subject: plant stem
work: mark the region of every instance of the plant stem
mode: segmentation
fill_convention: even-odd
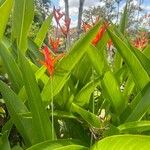
[[[93,91],[92,100],[92,112],[94,115],[95,111],[95,104],[94,97],[94,93]],[[94,145],[93,144],[93,133],[91,132],[90,146]],[[94,69],[92,67],[92,78],[91,76],[93,83],[94,84]],[[93,85],[93,86],[94,86],[95,85]]]
[[[52,126],[52,130],[51,128],[52,132],[51,130],[52,134],[52,140],[56,139],[54,137],[54,110],[53,97],[53,78],[51,76],[51,110],[52,116],[51,114]]]

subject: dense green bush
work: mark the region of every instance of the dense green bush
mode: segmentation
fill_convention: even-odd
[[[47,18],[41,27],[34,40],[32,40],[28,37],[34,16],[34,0],[2,0],[0,3],[0,50],[1,62],[0,66],[3,68],[0,73],[2,78],[0,82],[1,103],[7,106],[7,110],[1,107],[1,113],[3,117],[7,116],[7,121],[1,128],[0,147],[1,150],[19,149],[36,150],[66,150],[70,149],[75,150],[108,150],[127,149],[148,150],[150,146],[150,123],[149,119],[150,97],[150,47],[149,45],[141,51],[131,45],[129,41],[128,37],[124,36],[127,17],[127,8],[126,8],[120,24],[119,30],[114,24],[107,24],[102,21],[99,22],[80,38],[63,56],[57,63],[56,60],[60,55],[50,52],[43,51],[45,58],[44,67],[36,59],[42,60],[44,59],[39,50],[42,45],[49,28],[51,20],[51,16]],[[20,143],[14,146],[8,138],[14,127],[20,137]],[[12,19],[11,38],[5,37],[4,34],[8,19],[11,13]],[[107,44],[111,38],[113,45],[112,45],[114,53]],[[46,67],[52,71],[52,74],[46,71]],[[96,44],[92,44],[94,40],[96,40]]]

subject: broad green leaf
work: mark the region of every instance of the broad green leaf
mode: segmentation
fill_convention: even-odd
[[[88,48],[87,52],[88,56],[92,63],[92,64],[99,75],[102,76],[104,67],[104,62],[103,57],[101,52],[99,51],[98,50],[96,47],[91,44]]]
[[[101,39],[96,46],[96,47],[99,52],[100,57],[99,59],[100,61],[100,58],[103,60],[104,66],[104,70],[102,71],[106,71],[110,70],[108,63],[108,57],[107,59],[108,55],[107,53],[108,53],[106,50],[107,46],[107,42],[111,39],[110,38],[107,32],[105,32],[102,37]]]
[[[135,86],[135,83],[134,82],[131,74],[129,74],[128,77],[127,82],[126,80],[125,86],[123,92],[124,95],[128,97],[129,96],[131,95]]]
[[[114,135],[116,136],[111,136],[103,139],[98,142],[95,144],[94,145],[91,149],[92,150],[128,150],[126,149],[131,150],[149,150],[150,144],[150,136],[138,135]]]
[[[143,53],[150,61],[150,49],[149,51],[150,47],[150,43],[143,51]]]
[[[137,57],[135,55],[133,51],[129,48],[127,44],[123,41],[114,33],[112,31],[108,30],[109,35],[117,49],[120,54],[124,60],[128,67],[132,75],[135,82],[141,90],[143,89],[150,80],[150,79],[147,73],[144,68],[141,64]]]
[[[131,113],[127,115],[129,115],[129,116],[126,121],[127,122],[136,121],[140,120],[149,109],[150,107],[150,103],[149,99],[150,95],[150,82],[142,91],[138,93],[138,94],[132,102],[131,101],[131,106],[129,106],[133,109],[131,109]]]
[[[12,85],[13,89],[17,92],[19,92],[20,89],[23,85],[22,81],[22,77],[21,72],[18,66],[13,57],[7,48],[7,47],[6,43],[5,43],[1,41],[0,44],[0,55],[4,63],[4,65],[8,74],[9,78],[12,83]]]
[[[53,117],[61,118],[65,118],[76,119],[76,115],[75,117],[71,112],[62,111],[56,110],[56,112],[55,110],[53,114],[55,116]],[[51,116],[52,114],[51,110],[47,111],[49,112],[49,116]]]
[[[124,9],[123,14],[122,14],[119,26],[119,29],[122,34],[124,34],[126,28],[128,16],[128,6],[127,8],[128,4],[127,2],[126,5]],[[120,69],[122,66],[122,57],[121,57],[119,52],[117,51],[119,50],[117,50],[114,57],[114,63],[113,67],[115,72],[119,70],[117,69]]]
[[[77,78],[75,79],[79,81],[79,84],[81,87],[88,83],[90,80],[90,79],[92,72],[92,66],[90,61],[87,56],[87,54],[85,54],[82,58],[77,64],[72,73],[73,75],[73,77]]]
[[[1,81],[0,82],[0,90],[5,101],[5,103],[7,107],[9,113],[11,117],[12,122],[14,123],[17,129],[24,139],[26,144],[29,145],[31,145],[33,138],[34,138],[31,133],[32,133],[30,129],[31,125],[31,123],[24,120],[22,116],[19,115],[19,113],[27,113],[28,111],[28,110],[21,100],[18,97],[6,84]]]
[[[47,141],[40,143],[37,144],[32,146],[33,147],[31,147],[26,150],[47,150],[54,149],[52,150],[58,149],[65,146],[71,145],[80,144],[80,142],[75,140],[71,140],[67,139],[69,140],[62,139],[64,140],[51,141]]]
[[[45,86],[41,94],[42,96],[42,100],[45,101],[50,101],[51,97],[52,97],[51,92],[52,91],[51,87],[53,87],[53,96],[54,96],[60,92],[60,91],[68,79],[70,73],[76,65],[80,60],[84,54],[87,50],[91,41],[96,34],[99,28],[100,23],[97,24],[97,25],[92,28],[89,32],[78,41],[77,42],[72,48],[69,53],[64,56],[64,57],[56,67],[54,76],[53,77],[53,82],[51,82],[51,78]],[[58,74],[56,73],[60,71],[63,73]],[[50,84],[52,83],[52,85]]]
[[[122,15],[121,18],[119,28],[122,34],[124,34],[126,27],[128,19],[128,2],[127,2]]]
[[[21,146],[17,145],[18,146],[14,146],[11,150],[23,150],[23,148]]]
[[[133,122],[129,122],[122,124],[121,125],[117,127],[120,131],[122,133],[135,133],[136,131],[136,133],[145,131],[149,131],[150,129],[150,121],[137,121]]]
[[[128,69],[126,65],[125,65],[121,67],[118,71],[114,73],[115,78],[117,79],[118,83],[122,84],[125,80],[126,82],[127,76],[128,78],[129,73]],[[114,70],[113,69],[113,71],[114,71]]]
[[[64,146],[59,148],[53,149],[56,150],[71,150],[69,149],[74,150],[89,150],[89,148],[79,145],[67,145],[69,146]]]
[[[99,78],[95,80],[90,82],[87,84],[79,91],[75,97],[75,103],[80,106],[84,106],[89,104],[89,102],[91,95],[94,91],[96,87],[100,84],[100,79]]]
[[[134,52],[137,57],[146,71],[147,71],[147,72],[150,77],[150,59],[149,59],[139,50],[138,49],[134,49]]]
[[[3,150],[11,150],[10,145],[8,139],[7,132],[6,132],[1,136],[0,137],[0,149]]]
[[[99,117],[92,113],[82,108],[74,103],[72,103],[71,107],[71,111],[80,115],[87,123],[93,127],[98,128],[102,127],[101,126],[101,121]]]
[[[63,147],[53,148],[53,150],[70,150],[71,149],[71,150],[89,150],[89,148],[80,145],[67,145],[67,146],[62,146]],[[52,148],[50,145],[49,147],[45,148],[44,149],[40,148],[39,150],[49,150],[49,148]],[[31,149],[31,150],[33,150]],[[30,150],[30,149],[29,149]],[[38,150],[38,149],[37,150]]]
[[[30,61],[29,62],[34,73],[36,78],[36,80],[41,80],[45,85],[47,83],[50,77],[46,74],[45,75],[46,69],[46,67],[44,66],[39,67],[35,65],[35,64]]]
[[[49,77],[45,74],[46,68],[47,67],[43,66],[41,67],[37,70],[35,74],[36,78],[36,80],[37,80],[41,79],[45,85],[48,81],[49,79]]]
[[[102,85],[103,91],[105,95],[110,101],[112,104],[112,106],[114,110],[117,114],[120,114],[124,109],[127,103],[127,102],[120,90],[120,87],[116,80],[114,75],[109,71],[110,72],[106,72],[102,81]]]
[[[28,32],[34,16],[34,0],[15,0],[13,13],[12,18],[13,18],[12,25],[12,39],[17,41],[17,45],[19,49],[23,52],[25,52],[27,48],[27,38]]]
[[[64,146],[70,146],[72,147],[68,147],[72,150],[72,148],[78,148],[78,146],[81,148],[86,148],[85,150],[88,150],[88,148],[87,148],[83,146],[80,147],[80,145],[76,145],[80,143],[80,142],[73,140],[58,140],[56,141],[46,141],[35,145],[27,149],[28,150],[64,150],[62,149],[66,147]]]
[[[9,20],[10,13],[12,8],[13,0],[6,0],[3,2],[2,3],[0,6],[0,15],[1,13],[0,18],[0,42],[2,38],[5,31],[5,28],[7,24],[8,18]]]
[[[78,143],[78,145],[83,145],[89,147],[90,145],[90,136],[89,131],[88,133],[86,129],[85,131],[85,126],[79,121],[76,120],[78,119],[64,119],[65,124],[65,128],[63,129],[64,133],[64,138],[69,139],[67,138],[77,139],[82,143]]]
[[[114,57],[113,68],[113,70],[115,73],[121,69],[122,67],[122,63],[123,61],[121,56],[119,52],[117,50]]]
[[[68,82],[66,82],[66,83],[62,89],[54,98],[55,103],[61,108],[62,111],[63,107],[65,109],[67,102],[68,104],[68,100],[70,97],[70,95],[74,93],[74,91],[70,89],[70,86]]]
[[[107,45],[107,41],[108,42],[110,38],[107,32],[104,32],[104,33],[101,39],[96,46],[97,49],[101,52],[102,52],[106,49]],[[107,57],[106,55],[105,57]]]
[[[3,126],[1,131],[2,135],[5,131],[6,132],[8,133],[8,136],[10,132],[13,125],[12,120],[10,118]]]
[[[49,16],[43,23],[39,31],[36,36],[35,40],[34,41],[40,49],[40,47],[41,47],[47,33],[51,23],[52,17],[53,16]]]
[[[41,97],[39,88],[37,83],[36,80],[35,76],[27,59],[20,53],[19,54],[19,60],[22,73],[24,81],[26,92],[28,96],[28,104],[29,104],[32,115],[33,124],[34,130],[34,135],[35,133],[37,137],[37,141],[35,142],[41,142],[45,140],[52,139],[56,136],[51,134],[55,132],[51,130],[53,129],[52,128],[51,123],[48,117],[48,115],[44,107],[43,106]]]
[[[34,41],[32,39],[28,38],[28,46],[27,55],[30,59],[35,65],[40,66],[41,64],[37,61],[39,60],[43,60],[44,59],[43,55],[40,51],[38,46],[37,46],[35,42],[34,44]]]

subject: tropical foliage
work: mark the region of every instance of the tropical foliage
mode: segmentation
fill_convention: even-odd
[[[131,42],[125,33],[128,14],[127,13],[128,9],[126,4],[119,27],[102,19],[96,23],[84,26],[86,32],[81,35],[80,39],[73,44],[69,49],[59,51],[60,41],[58,34],[54,36],[52,32],[50,35],[50,41],[44,41],[51,25],[52,16],[50,16],[44,21],[40,29],[33,40],[30,37],[31,25],[34,18],[34,0],[0,0],[0,7],[0,22],[0,70],[1,78],[0,82],[1,104],[0,111],[1,118],[4,118],[4,122],[1,127],[0,150],[20,150],[24,149],[31,150],[108,150],[125,149],[148,150],[150,146],[150,99],[150,47],[148,37],[144,34],[144,38],[138,38]],[[61,23],[56,30],[62,32],[63,39],[67,41],[67,37],[69,32],[70,19],[66,18],[63,27]],[[5,31],[10,15],[12,18],[11,37],[5,36]],[[64,14],[54,8],[53,14],[57,13],[55,17],[57,24]],[[12,132],[20,138],[16,142],[12,141]]]

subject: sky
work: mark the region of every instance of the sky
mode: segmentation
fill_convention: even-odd
[[[72,20],[71,25],[73,27],[77,25],[77,20],[78,10],[79,4],[79,0],[69,0],[69,9],[71,20]],[[100,3],[99,0],[85,0],[84,7],[84,9],[88,8],[92,6],[93,7],[99,5],[103,5],[103,3]],[[61,8],[62,11],[64,11],[64,0],[51,0],[52,4],[52,6],[55,6]],[[146,11],[144,12],[150,13],[150,0],[143,0],[142,8]],[[125,1],[127,0],[123,0],[120,7],[120,10],[122,10],[125,5]],[[135,3],[138,3],[136,2],[140,0],[134,0]]]

